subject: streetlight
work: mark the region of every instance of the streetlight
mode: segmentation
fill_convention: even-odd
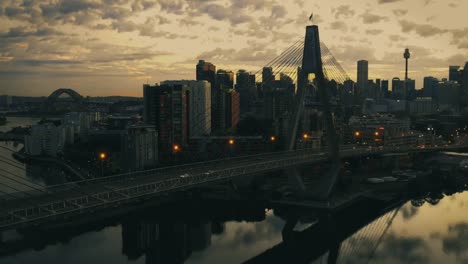
[[[101,177],[103,177],[103,164],[106,158],[107,158],[107,154],[105,152],[101,152],[100,154],[99,152],[99,158],[101,161]]]
[[[271,136],[270,139],[270,141],[274,142],[275,140],[276,142],[276,137],[275,136]]]
[[[234,145],[235,143],[234,139],[229,139],[229,142],[228,140],[229,145]]]
[[[361,135],[360,131],[357,131],[354,133],[355,137],[359,137]]]
[[[304,139],[308,139],[309,137],[310,136],[306,133],[304,133],[303,136]]]
[[[173,152],[175,153],[180,151],[180,146],[178,144],[174,144],[173,147]]]

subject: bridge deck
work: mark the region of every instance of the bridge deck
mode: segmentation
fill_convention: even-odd
[[[181,190],[245,175],[256,174],[290,167],[328,160],[328,155],[323,152],[315,152],[306,149],[296,151],[280,152],[191,164],[99,178],[68,183],[49,187],[41,193],[40,191],[15,193],[11,196],[0,197],[0,229],[7,229],[27,225],[31,223],[45,221],[51,217],[63,216],[67,214],[81,214],[97,208],[117,206],[135,201],[141,198],[145,198],[177,190]],[[407,148],[402,149],[392,148],[383,148],[367,149],[350,147],[342,149],[340,153],[342,157],[382,154],[394,152],[398,152],[447,150],[452,148],[443,147],[421,149]]]

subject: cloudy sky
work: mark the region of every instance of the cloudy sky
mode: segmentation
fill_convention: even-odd
[[[416,79],[418,87],[422,86],[422,76],[448,77],[448,65],[463,65],[468,59],[468,24],[466,20],[467,0],[219,0],[23,0],[0,0],[0,94],[25,95],[47,95],[59,87],[70,87],[85,95],[121,95],[142,96],[142,83],[153,83],[168,79],[194,79],[197,60],[204,59],[213,62],[217,67],[236,71],[241,68],[255,72],[295,41],[303,37],[309,14],[314,11],[322,39],[352,79],[356,80],[356,60],[368,59],[370,78],[382,78],[403,77],[404,63],[402,55],[405,47],[409,47],[412,54],[410,62],[410,77]]]

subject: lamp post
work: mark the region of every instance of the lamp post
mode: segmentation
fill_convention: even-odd
[[[103,152],[102,151],[99,155],[99,158],[101,162],[101,177],[103,177],[103,164],[106,158],[107,158],[107,154]]]

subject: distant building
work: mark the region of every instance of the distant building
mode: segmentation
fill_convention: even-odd
[[[207,62],[203,60],[199,60],[198,64],[196,66],[196,81],[200,81],[204,80],[209,82],[212,86],[214,86],[216,77],[216,66],[209,62]]]
[[[137,171],[154,168],[158,162],[158,134],[154,126],[131,126],[127,128],[125,133],[122,133],[122,162],[126,165],[127,171]]]
[[[461,77],[460,66],[449,66],[449,81],[454,82],[459,82],[461,81]]]
[[[12,104],[12,97],[8,95],[0,95],[0,109],[7,109],[5,110],[9,109]]]
[[[392,96],[394,99],[401,100],[406,100],[410,98],[412,96],[414,96],[415,86],[415,80],[409,79],[407,81],[403,80],[401,80],[397,77],[396,77],[392,79]]]
[[[462,102],[464,107],[468,107],[468,62],[467,62],[464,67],[464,69],[461,74],[461,88],[463,99],[463,101]]]
[[[382,80],[381,83],[381,93],[383,98],[387,98],[389,93],[389,81],[387,80]]]
[[[226,128],[236,128],[240,120],[240,95],[237,91],[231,90],[225,94],[226,98],[226,109],[225,107],[226,115]]]
[[[162,85],[156,85],[152,86],[147,84],[143,86],[144,92],[144,123],[150,125],[154,125],[158,131],[159,138],[158,140],[161,152],[169,153],[175,144],[183,146],[186,146],[188,142],[189,118],[188,109],[189,97],[188,99],[189,91],[188,86],[179,84],[171,85],[166,84]]]
[[[211,134],[211,115],[212,117],[211,108],[211,84],[207,81],[179,80],[173,80],[169,81],[165,81],[160,84],[165,85],[184,85],[188,87],[189,95],[188,93],[189,101],[188,107],[189,109],[189,137],[195,137],[200,136],[207,135]]]
[[[216,66],[209,62],[203,60],[199,60],[199,61],[196,67],[196,81],[202,81],[204,80],[209,82],[211,88],[210,92],[211,94],[210,98],[211,110],[210,109],[211,115],[210,119],[212,123],[210,126],[213,127],[213,122],[215,119],[215,112],[216,112],[219,95],[220,92],[216,85]]]
[[[366,97],[367,97],[367,93],[368,75],[368,61],[364,60],[361,60],[357,62],[357,87],[360,95]]]
[[[430,97],[419,97],[415,100],[411,102],[410,103],[410,114],[415,115],[427,115],[435,113],[437,110],[437,105],[435,101]]]
[[[244,70],[239,70],[236,75],[236,83],[235,87],[236,91],[240,94],[240,110],[241,114],[244,114],[250,111],[250,106],[255,98],[256,93],[255,92],[255,75],[251,75],[251,74]],[[253,76],[253,83],[251,76]]]
[[[271,91],[273,85],[272,85],[275,80],[275,76],[274,76],[272,67],[264,67],[262,71],[262,81],[263,91],[264,93],[267,92]]]
[[[76,135],[81,138],[83,138],[88,134],[90,127],[91,124],[90,119],[90,115],[86,112],[72,112],[64,114],[62,124],[72,126]]]
[[[62,152],[65,143],[64,136],[65,132],[62,126],[57,126],[53,123],[48,122],[48,123],[33,125],[31,129],[30,135],[25,136],[25,149],[27,154],[35,156],[43,155],[55,157]]]
[[[410,130],[410,119],[398,119],[391,115],[376,115],[374,116],[354,116],[350,118],[348,126],[349,130],[346,141],[357,142],[364,145],[370,145],[378,143],[385,145],[391,145],[400,141],[403,136],[409,134]]]
[[[443,79],[442,81],[438,83],[438,90],[439,94],[438,99],[439,110],[442,111],[447,110],[454,111],[458,112],[460,109],[460,104],[461,100],[460,95],[460,84],[453,82],[447,81],[447,79]]]
[[[423,96],[426,97],[430,97],[436,101],[438,100],[438,85],[439,81],[437,78],[430,76],[426,77],[424,77]]]
[[[216,78],[216,87],[215,85],[216,94],[214,98],[212,97],[212,109],[212,130],[224,129],[224,118],[220,117],[224,115],[225,107],[224,101],[225,99],[224,91],[229,90],[234,88],[234,73],[231,71],[227,71],[221,69],[217,71]]]

